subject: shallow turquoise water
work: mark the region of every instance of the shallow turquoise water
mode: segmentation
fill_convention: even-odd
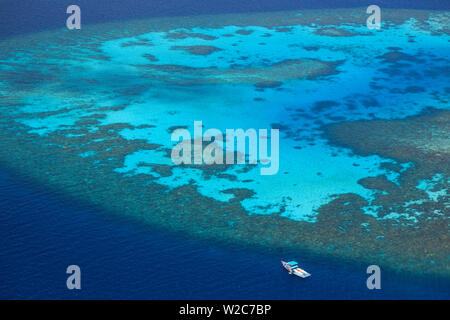
[[[72,126],[83,117],[96,113],[92,108],[72,109],[73,106],[88,105],[97,107],[109,107],[127,104],[124,110],[104,112],[105,118],[99,120],[99,125],[126,123],[135,127],[150,124],[155,127],[124,129],[119,133],[128,140],[144,139],[162,146],[155,150],[141,150],[128,155],[116,171],[127,175],[144,173],[157,178],[155,182],[173,188],[195,182],[201,195],[228,202],[234,195],[221,192],[230,188],[246,188],[255,192],[253,197],[242,201],[243,207],[249,212],[259,214],[277,213],[284,208],[282,215],[294,220],[314,222],[319,207],[329,202],[336,194],[355,193],[370,201],[374,191],[366,189],[356,182],[362,178],[383,175],[395,183],[398,173],[379,168],[381,163],[395,161],[374,156],[361,157],[330,145],[321,136],[321,125],[337,121],[368,119],[395,119],[417,114],[427,107],[448,109],[448,35],[432,33],[442,27],[445,20],[430,19],[428,29],[424,30],[414,18],[379,31],[369,30],[363,25],[301,25],[303,12],[298,12],[299,25],[290,27],[288,32],[280,32],[276,29],[250,25],[244,28],[251,34],[239,34],[240,27],[173,29],[171,33],[184,32],[203,35],[203,37],[188,36],[183,39],[167,38],[167,32],[153,32],[102,42],[98,49],[106,59],[91,59],[88,51],[79,51],[80,61],[71,60],[69,72],[59,82],[37,86],[18,98],[25,105],[14,110],[20,114],[54,111],[69,108],[68,112],[38,118],[26,117],[17,120],[30,128],[30,132],[46,135],[68,126]],[[172,174],[165,178],[152,170],[152,165],[172,165],[165,150],[174,146],[167,131],[171,126],[186,126],[192,133],[194,120],[203,121],[204,128],[218,128],[269,129],[276,123],[289,130],[281,130],[279,173],[273,176],[260,176],[258,167],[242,173],[239,166],[232,166],[223,173],[238,176],[237,181],[215,176],[205,178],[201,169],[183,169],[172,166]],[[280,62],[294,59],[317,60],[340,63],[336,69],[337,74],[311,79],[276,76],[283,82],[281,87],[256,91],[252,81],[252,70],[263,70]],[[193,74],[173,73],[158,79],[142,66],[161,66],[174,65],[183,68],[194,68]],[[222,50],[207,55],[196,55],[183,50],[173,50],[177,46],[213,46]],[[317,32],[331,28],[347,32],[351,36],[329,36]],[[18,54],[6,61],[26,64],[33,56]],[[383,60],[383,54],[400,52],[404,57],[390,63]],[[169,82],[170,77],[180,81],[192,79],[199,81],[197,85],[177,85]],[[249,69],[248,75],[229,76],[226,71],[237,69]],[[66,63],[65,59],[58,61],[56,56],[46,62],[58,65]],[[95,87],[80,83],[81,78],[98,83]],[[119,93],[124,81],[132,94]],[[376,216],[376,207],[367,207],[367,213]],[[4,71],[14,70],[15,66],[2,65]],[[151,62],[146,57],[149,53],[154,57]],[[8,88],[4,85],[3,94],[8,94]],[[406,168],[412,164],[401,163]]]

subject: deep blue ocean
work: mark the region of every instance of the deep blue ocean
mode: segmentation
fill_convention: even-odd
[[[48,299],[377,299],[449,299],[448,284],[431,278],[423,279],[395,274],[382,268],[381,290],[368,290],[366,286],[366,266],[349,262],[314,256],[310,253],[296,253],[303,267],[314,275],[308,279],[302,279],[289,275],[281,266],[280,259],[289,252],[265,252],[259,249],[231,245],[227,246],[190,238],[183,235],[141,226],[131,221],[113,217],[97,208],[82,204],[11,173],[4,169],[0,169],[0,253],[0,298],[15,299],[19,298]],[[79,265],[81,269],[81,290],[67,290],[66,285],[66,267],[73,264]]]
[[[101,209],[64,196],[3,167],[0,172],[0,299],[91,299],[95,298],[108,299],[405,299],[450,299],[448,284],[437,279],[395,274],[382,266],[382,290],[367,290],[366,285],[366,265],[316,256],[309,252],[295,253],[302,267],[314,275],[309,279],[303,280],[290,275],[283,270],[279,260],[290,252],[263,251],[262,249],[208,242],[165,230],[153,229],[122,218],[112,216]],[[157,0],[122,0],[72,1],[60,0],[44,1],[27,0],[17,1],[0,1],[0,38],[41,30],[64,27],[66,17],[65,10],[69,4],[77,4],[82,8],[84,24],[149,17],[235,12],[283,10],[305,8],[328,8],[366,6],[375,2],[354,0],[298,1],[280,0],[276,1],[238,0],[221,1]],[[375,3],[382,7],[433,9],[450,9],[450,1],[380,0]],[[82,290],[67,290],[66,285],[66,267],[72,264],[80,265]]]
[[[227,13],[305,9],[317,9],[355,7],[366,7],[372,4],[376,4],[382,8],[399,8],[444,10],[450,8],[450,1],[446,0],[341,0],[252,0],[245,1],[239,0],[229,0],[225,1],[211,0],[101,0],[94,1],[86,0],[48,0],[44,1],[24,0],[20,1],[10,0],[1,0],[0,5],[0,36],[5,37],[15,34],[19,34],[47,29],[64,27],[66,16],[65,12],[67,7],[72,4],[76,4],[81,7],[83,24],[153,17]]]

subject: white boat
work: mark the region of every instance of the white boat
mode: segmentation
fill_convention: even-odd
[[[291,274],[293,274],[302,278],[306,278],[310,276],[312,275],[299,267],[297,262],[292,260],[291,261],[287,261],[281,260],[281,262],[285,269]]]

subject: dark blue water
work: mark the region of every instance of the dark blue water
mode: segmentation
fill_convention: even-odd
[[[0,298],[12,298],[87,299],[91,298],[120,299],[315,299],[340,298],[369,299],[376,298],[449,299],[448,284],[432,278],[423,279],[394,275],[382,267],[382,289],[378,291],[366,289],[366,266],[314,256],[310,253],[296,253],[303,267],[314,275],[306,280],[289,275],[281,266],[279,258],[287,252],[267,252],[246,247],[224,245],[191,238],[163,230],[158,230],[116,217],[108,213],[65,197],[50,190],[0,169]],[[79,265],[82,273],[81,282],[82,289],[69,291],[66,287],[66,267],[72,264]]]
[[[443,10],[450,10],[450,1],[446,0],[354,0],[251,0],[244,1],[240,0],[112,0],[48,0],[44,1],[26,0],[1,0],[0,5],[0,37],[6,37],[12,35],[52,28],[63,28],[67,19],[66,8],[73,4],[80,6],[82,13],[82,23],[85,24],[118,20],[122,20],[162,16],[171,16],[260,11],[267,11],[305,9],[338,8],[347,7],[366,7],[375,3],[382,8],[430,9]]]

